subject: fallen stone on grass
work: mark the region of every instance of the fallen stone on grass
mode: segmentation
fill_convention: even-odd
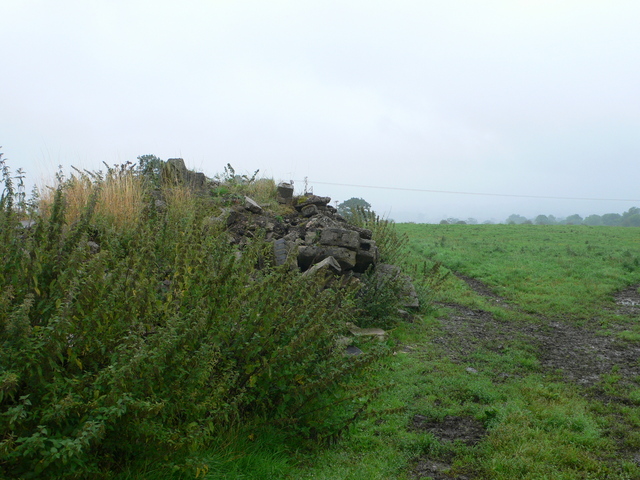
[[[252,213],[257,214],[261,214],[263,210],[261,206],[256,202],[254,200],[247,196],[244,197],[245,205],[244,203],[244,208]]]
[[[387,333],[383,329],[377,328],[362,328],[358,327],[349,321],[346,325],[349,331],[355,336],[359,336],[370,337],[375,338],[382,341],[386,338]]]
[[[357,347],[351,345],[346,348],[346,354],[349,355],[359,355],[363,353],[362,350],[361,350]]]

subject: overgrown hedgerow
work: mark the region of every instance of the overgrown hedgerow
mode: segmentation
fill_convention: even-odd
[[[199,199],[176,195],[184,201],[168,201],[166,210],[159,210],[148,190],[153,184],[142,182],[141,208],[117,228],[99,199],[122,176],[141,176],[145,172],[131,168],[90,177],[79,175],[58,185],[46,215],[32,213],[36,226],[23,229],[19,222],[28,212],[16,206],[16,194],[9,171],[5,167],[0,222],[0,368],[0,475],[15,478],[97,478],[143,457],[165,458],[173,453],[200,448],[226,428],[248,421],[284,425],[296,434],[322,438],[337,434],[365,409],[371,394],[353,385],[353,374],[362,371],[386,349],[383,344],[358,357],[346,357],[335,341],[354,312],[352,291],[324,289],[314,280],[270,264],[269,244],[258,238],[241,250],[230,244],[222,227],[210,222],[211,206]],[[83,182],[89,193],[72,218],[69,214],[67,193],[73,182]]]

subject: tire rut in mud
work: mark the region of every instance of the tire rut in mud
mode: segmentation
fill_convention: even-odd
[[[616,307],[615,312],[620,315],[636,316],[640,315],[640,285],[632,285],[616,293],[614,296]]]
[[[509,339],[518,338],[530,342],[537,347],[539,363],[542,368],[559,373],[565,380],[584,386],[593,386],[601,380],[602,376],[615,370],[618,374],[630,379],[640,375],[640,345],[624,341],[614,336],[606,336],[598,333],[595,326],[576,326],[558,319],[548,319],[540,317],[538,323],[524,322],[506,322],[496,320],[490,312],[478,309],[472,309],[456,304],[440,304],[440,306],[449,308],[452,312],[440,320],[447,335],[436,339],[436,343],[442,344],[454,360],[460,360],[481,346],[494,350]],[[631,316],[640,314],[640,296],[637,285],[629,287],[615,295],[616,313]],[[512,310],[517,308],[495,293],[479,280],[456,274],[479,295],[500,306]]]
[[[466,363],[472,360],[474,352],[484,350],[499,352],[507,345],[519,340],[531,346],[539,362],[539,368],[544,372],[557,374],[563,380],[577,385],[586,395],[605,403],[614,402],[625,403],[623,399],[607,397],[598,386],[604,375],[615,372],[628,382],[637,385],[637,380],[640,376],[640,346],[636,343],[625,342],[612,335],[606,336],[597,332],[599,325],[579,326],[561,320],[538,317],[538,321],[500,321],[490,312],[480,309],[473,309],[454,303],[439,303],[439,307],[446,308],[449,312],[440,319],[444,334],[434,339],[434,343],[440,346],[453,362]],[[470,441],[472,445],[482,440],[485,434],[478,430],[477,435],[467,434],[469,429],[464,419],[460,425],[456,425],[456,419],[446,419],[440,424],[420,415],[416,415],[410,428],[428,431],[441,441],[461,440]],[[423,457],[418,460],[411,472],[414,479],[422,478],[471,480],[473,476],[449,476],[452,460]],[[616,314],[629,316],[640,316],[640,300],[639,285],[626,288],[614,295]],[[517,312],[519,308],[495,293],[479,280],[457,274],[475,292],[497,306]],[[640,463],[640,455],[625,448],[623,440],[614,438],[620,447],[619,454]]]

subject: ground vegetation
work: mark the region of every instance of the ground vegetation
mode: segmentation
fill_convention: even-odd
[[[249,194],[279,215],[286,215],[289,207],[277,203],[275,182],[237,174],[229,165],[222,176],[197,192],[176,182],[167,183],[162,160],[145,155],[137,161],[94,172],[75,170],[68,179],[59,173],[57,183],[37,198],[25,199],[19,177],[2,161],[3,189],[0,204],[0,387],[0,478],[111,478],[119,472],[139,479],[151,464],[157,476],[193,478],[236,470],[242,462],[228,460],[260,433],[276,438],[324,444],[340,436],[357,418],[371,414],[369,404],[383,386],[371,387],[361,378],[390,349],[385,342],[376,342],[358,351],[361,355],[347,355],[340,340],[347,332],[346,324],[359,324],[365,311],[357,306],[356,287],[327,288],[324,278],[304,275],[274,262],[272,245],[257,230],[239,246],[226,231],[225,215]]]

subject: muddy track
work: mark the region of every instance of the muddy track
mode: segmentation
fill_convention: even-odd
[[[440,304],[453,312],[441,319],[444,330],[449,334],[444,337],[437,339],[455,358],[466,352],[467,354],[482,345],[492,349],[511,338],[519,338],[530,342],[537,347],[540,364],[546,371],[553,371],[561,374],[564,379],[584,386],[591,386],[599,382],[604,374],[614,371],[630,379],[640,375],[640,345],[621,340],[614,336],[606,336],[599,334],[595,326],[576,326],[562,320],[541,318],[534,324],[527,322],[501,322],[496,320],[491,313],[481,310],[474,310],[455,304]],[[616,313],[629,316],[640,316],[640,296],[637,285],[629,287],[615,295]],[[501,307],[517,310],[517,307],[510,304],[477,279],[457,275],[479,295]]]
[[[464,364],[472,361],[473,352],[485,350],[499,352],[516,341],[529,347],[537,358],[541,372],[555,374],[560,379],[574,384],[588,396],[606,403],[624,400],[608,397],[598,386],[604,375],[615,372],[628,382],[640,387],[636,379],[640,377],[640,347],[637,342],[625,342],[614,335],[606,336],[598,333],[598,325],[578,327],[562,320],[538,317],[536,321],[499,321],[487,310],[473,309],[452,303],[439,304],[447,313],[440,319],[444,334],[434,339],[434,343],[440,346],[452,361]],[[479,430],[469,434],[468,419],[448,419],[440,426],[417,414],[410,428],[427,430],[441,440],[478,441],[482,436]],[[446,474],[451,462],[421,458],[412,471],[414,478],[429,476],[437,480],[454,478],[465,480],[473,478],[465,476],[452,477]],[[614,295],[615,313],[628,316],[640,316],[640,295],[636,284]],[[518,307],[496,294],[486,285],[476,279],[458,274],[456,275],[479,295],[498,307],[518,311]],[[620,451],[621,455],[635,459],[633,452]],[[456,429],[456,422],[460,423],[460,428]],[[498,376],[495,381],[501,380]]]

